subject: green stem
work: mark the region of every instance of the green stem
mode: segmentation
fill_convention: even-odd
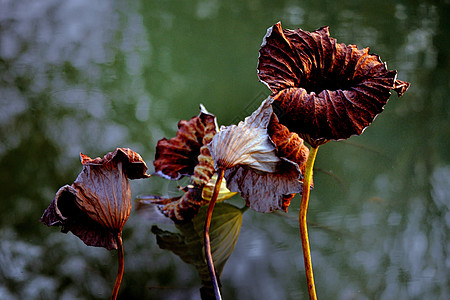
[[[205,223],[204,230],[204,238],[205,254],[208,268],[212,283],[215,295],[216,300],[222,300],[215,271],[214,264],[211,252],[211,247],[210,240],[209,231],[212,215],[213,210],[219,193],[220,188],[224,175],[224,169],[219,168],[218,173],[218,178],[215,184],[214,191],[208,207]]]
[[[116,300],[122,279],[124,270],[124,257],[123,244],[122,239],[120,231],[116,236],[116,241],[118,249],[118,271],[116,279],[111,298],[112,300]]]
[[[313,270],[311,260],[310,248],[309,243],[306,218],[307,210],[308,206],[312,173],[313,168],[318,149],[318,145],[317,147],[311,147],[309,155],[307,160],[303,183],[303,187],[301,203],[299,215],[299,221],[301,238],[303,253],[306,276],[308,288],[310,299],[317,299],[314,281]]]

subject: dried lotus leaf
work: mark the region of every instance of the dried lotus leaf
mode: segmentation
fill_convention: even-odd
[[[359,135],[369,126],[377,115],[381,113],[390,96],[390,89],[395,90],[401,97],[410,84],[396,79],[397,71],[389,71],[378,55],[370,54],[368,47],[361,50],[354,45],[348,45],[337,43],[335,39],[330,37],[328,27],[324,27],[312,32],[304,31],[300,29],[290,30],[281,28],[281,24],[277,23],[269,29],[264,39],[259,52],[258,71],[259,79],[272,90],[280,122],[285,125],[292,131],[296,132],[313,146],[317,146],[329,140],[345,139],[353,135]]]
[[[123,170],[126,175],[128,179],[140,179],[150,177],[146,173],[148,169],[144,161],[140,155],[134,151],[128,148],[117,148],[115,151],[107,153],[103,158],[99,158],[99,157],[92,159],[84,154],[80,154],[81,163],[84,165],[96,165],[109,166],[114,169],[119,161],[123,163]]]
[[[168,139],[163,139],[159,141],[156,149],[156,159],[154,163],[156,174],[168,179],[177,180],[184,176],[190,176],[190,185],[183,189],[184,193],[181,197],[167,198],[154,197],[154,199],[147,198],[147,203],[158,204],[162,213],[177,223],[190,221],[197,214],[201,206],[208,204],[209,200],[202,199],[202,193],[203,189],[211,179],[215,172],[214,163],[208,148],[206,144],[210,143],[217,131],[217,125],[215,116],[211,114],[201,105],[201,110],[199,115],[190,119],[189,121],[179,121],[179,129],[175,138]]]
[[[102,159],[98,158],[92,159],[84,154],[80,154],[81,160],[83,167],[82,171],[78,176],[73,185],[77,192],[76,203],[84,211],[96,222],[104,227],[117,232],[121,231],[131,212],[131,194],[130,185],[128,179],[128,173],[134,178],[148,178],[146,173],[147,168],[140,155],[129,149],[123,148],[119,148],[107,154]]]
[[[269,98],[262,102],[260,107],[242,122],[241,120],[238,125],[222,126],[220,130],[214,137],[208,146],[214,161],[216,168],[228,169],[237,165],[244,165],[250,168],[264,172],[275,172],[280,159],[276,155],[276,147],[270,139],[267,133],[267,127],[271,117],[272,113],[271,99]]]
[[[130,214],[131,206],[129,176],[135,179],[140,178],[147,178],[147,166],[138,153],[126,148],[117,148],[114,152],[110,152],[102,158],[96,158],[92,159],[84,154],[80,154],[83,169],[71,186],[66,185],[59,189],[54,199],[41,217],[41,221],[48,226],[61,226],[64,233],[70,231],[77,236],[87,245],[92,246],[103,247],[109,250],[118,248],[114,236],[121,231]]]
[[[235,192],[240,192],[246,203],[250,208],[259,212],[268,213],[277,210],[281,210],[286,211],[293,194],[301,193],[302,189],[302,184],[299,180],[300,176],[300,171],[297,165],[286,159],[282,159],[278,171],[273,173],[261,172],[257,172],[249,168],[238,165],[226,170],[224,176],[227,181],[227,186],[230,191]]]
[[[294,132],[290,132],[288,128],[279,122],[277,116],[273,114],[270,122],[268,128],[268,132],[271,139],[275,144],[277,148],[277,153],[279,157],[283,157],[293,162],[297,163],[300,169],[301,170],[305,168],[306,162],[309,154],[309,150],[304,144],[302,139]]]
[[[80,209],[76,204],[76,190],[67,184],[58,190],[54,199],[41,218],[41,222],[49,226],[61,226],[61,232],[66,233],[70,231],[88,246],[103,247],[109,250],[117,249],[117,244],[113,234],[111,231],[103,227],[89,217],[87,213]]]
[[[285,158],[297,164],[299,167],[302,175],[304,174],[306,166],[306,162],[309,155],[309,150],[304,143],[303,139],[295,132],[290,132],[288,128],[279,122],[277,117],[274,113],[269,124],[268,131],[270,137],[275,144],[277,148],[277,156]],[[312,178],[311,180],[311,187],[313,187]],[[292,199],[293,195],[289,200]]]
[[[201,105],[201,111],[199,115],[192,118],[188,121],[182,120],[178,123],[178,130],[176,136],[170,139],[162,138],[157,144],[154,165],[156,174],[170,180],[177,180],[184,176],[190,176],[194,174],[194,170],[198,163],[199,156],[201,153],[201,149],[204,145],[204,138],[210,139],[218,130],[215,116],[211,114]]]

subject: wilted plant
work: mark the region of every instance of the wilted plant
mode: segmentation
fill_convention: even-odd
[[[253,114],[237,125],[223,126],[218,130],[214,116],[206,111],[202,105],[199,115],[187,121],[181,121],[175,138],[159,140],[156,150],[155,161],[155,174],[171,180],[177,180],[184,176],[190,176],[190,185],[181,189],[184,193],[181,197],[165,198],[157,196],[139,196],[138,204],[158,204],[161,211],[179,226],[189,223],[195,217],[201,206],[209,204],[205,214],[204,241],[205,256],[216,298],[221,298],[219,286],[211,252],[211,243],[209,233],[213,209],[217,200],[224,200],[239,192],[246,201],[247,206],[261,212],[270,212],[276,210],[286,210],[295,193],[301,192],[302,186],[300,181],[308,153],[307,147],[303,145],[303,140],[279,123],[272,111],[271,99],[266,99]],[[224,184],[226,178],[226,189]]]
[[[208,145],[220,178],[220,174],[224,173],[228,188],[234,192],[240,192],[249,207],[260,212],[271,212],[275,210],[286,210],[289,205],[290,195],[301,192],[302,186],[300,180],[302,176],[300,170],[306,160],[308,149],[301,143],[297,144],[300,154],[290,159],[286,158],[287,153],[279,150],[269,134],[269,127],[275,128],[276,118],[273,114],[271,103],[273,99],[267,98],[255,112],[237,125],[223,126]],[[277,134],[277,142],[284,144],[294,143],[294,139]]]
[[[61,226],[61,231],[65,233],[70,231],[89,246],[103,247],[109,250],[117,249],[119,263],[118,272],[111,299],[116,299],[124,271],[124,257],[121,233],[125,223],[130,215],[131,207],[131,191],[128,179],[136,179],[150,177],[146,174],[147,166],[138,153],[126,148],[118,148],[113,152],[107,154],[102,158],[93,159],[80,153],[83,169],[73,184],[64,186],[59,189],[54,199],[41,217],[41,221],[48,226]]]
[[[220,189],[224,190],[222,199],[235,195],[222,186],[222,178],[213,177],[215,172],[213,161],[207,146],[218,130],[215,116],[211,114],[201,105],[199,115],[192,118],[188,121],[179,121],[176,137],[168,140],[164,138],[157,143],[154,165],[156,174],[170,180],[177,180],[184,176],[189,176],[191,185],[180,189],[185,193],[181,196],[172,198],[163,198],[156,196],[142,196],[138,198],[139,203],[148,203],[160,205],[160,210],[177,224],[181,224],[189,222],[194,218],[202,206],[207,205],[211,199],[217,200]],[[215,274],[214,265],[211,253],[211,244],[209,238],[209,228],[211,220],[211,214],[207,213],[205,224],[204,246],[207,264],[211,275],[211,282],[215,295],[220,295],[219,285]],[[211,182],[214,182],[214,189],[211,197]]]
[[[203,247],[215,298],[222,299],[211,252],[210,227],[215,203],[240,193],[248,207],[259,212],[267,213],[277,210],[286,211],[294,194],[302,194],[299,216],[299,223],[308,289],[311,300],[317,298],[314,282],[307,229],[306,216],[312,182],[313,167],[319,146],[331,140],[342,140],[362,133],[382,111],[393,89],[401,96],[408,88],[410,84],[396,79],[397,71],[388,69],[376,54],[369,54],[369,48],[360,50],[354,45],[345,45],[330,37],[327,26],[311,32],[285,29],[278,23],[268,29],[259,51],[258,66],[258,78],[273,92],[259,108],[237,125],[223,126],[218,130],[216,118],[202,106],[200,114],[187,121],[180,121],[175,138],[159,140],[154,161],[155,174],[170,180],[177,180],[185,176],[191,178],[188,186],[179,189],[184,193],[178,197],[141,196],[138,200],[140,204],[149,203],[158,205],[163,214],[173,220],[182,234],[167,232],[154,227],[160,247],[170,249],[184,260],[195,265],[204,283],[204,260],[193,252]],[[54,199],[40,220],[49,226],[61,226],[64,233],[71,231],[87,245],[119,250],[119,268],[111,299],[116,299],[123,273],[124,263],[121,231],[130,214],[131,206],[129,179],[147,178],[147,167],[139,154],[129,149],[119,148],[103,157],[93,159],[81,154],[83,169],[73,184],[64,186],[58,190]],[[235,221],[214,230],[228,241],[214,246],[223,253],[219,261],[219,274],[234,247],[242,220],[242,210],[233,206],[221,205],[222,217],[229,217]],[[199,239],[199,225],[204,219],[203,246]],[[311,145],[310,149],[304,145],[304,140]],[[223,251],[223,247],[230,247],[230,251]],[[206,213],[201,207],[208,205]],[[194,237],[186,238],[190,233]]]
[[[259,79],[270,88],[280,122],[306,140],[311,146],[304,175],[303,190],[299,219],[305,267],[310,298],[316,299],[306,222],[306,215],[310,191],[309,187],[314,163],[319,146],[331,140],[346,139],[353,135],[360,135],[383,109],[389,98],[391,89],[395,90],[400,97],[407,89],[410,84],[396,79],[397,71],[389,71],[378,55],[370,54],[368,48],[360,50],[354,45],[345,45],[330,37],[328,27],[323,27],[311,33],[300,29],[293,30],[282,29],[279,22],[268,29],[259,51],[258,72]]]
[[[176,223],[188,221],[194,217],[201,206],[208,204],[208,200],[203,199],[202,195],[204,187],[206,187],[211,180],[215,172],[212,159],[207,146],[218,129],[216,117],[207,111],[203,105],[201,105],[199,115],[192,118],[188,121],[182,120],[179,122],[176,137],[169,139],[164,138],[158,141],[156,149],[155,159],[153,163],[155,168],[155,175],[171,180],[177,180],[185,176],[190,177],[190,185],[181,189],[185,192],[182,196],[173,198],[145,197],[140,199],[152,203],[161,205],[161,211]]]
[[[240,192],[249,207],[257,211],[267,213],[276,210],[286,210],[294,194],[302,191],[302,185],[300,181],[302,175],[300,170],[303,169],[308,150],[303,144],[302,140],[296,135],[290,134],[286,128],[278,123],[273,113],[271,104],[273,100],[269,98],[264,100],[260,107],[242,122],[237,125],[233,125],[226,127],[222,126],[208,146],[214,161],[215,167],[218,173],[218,178],[214,192],[208,207],[205,225],[205,243],[209,241],[208,232],[211,217],[221,180],[225,177],[227,182],[227,187],[234,192]],[[272,136],[277,144],[271,139],[268,128],[272,130]],[[212,267],[210,271],[212,277],[216,277]],[[220,299],[220,295],[216,294],[216,299]],[[207,258],[210,253],[206,252]]]

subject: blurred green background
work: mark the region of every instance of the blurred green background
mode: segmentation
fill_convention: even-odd
[[[317,158],[308,216],[310,238],[317,292],[320,299],[446,299],[450,293],[450,100],[449,1],[334,1],[316,0],[294,1],[178,1],[108,1],[4,0],[0,5],[0,299],[109,299],[117,268],[117,252],[85,246],[77,237],[39,223],[39,219],[60,186],[72,183],[81,169],[78,153],[82,152],[92,157],[101,156],[118,147],[129,147],[141,154],[152,172],[155,147],[158,139],[175,136],[177,122],[198,114],[200,103],[217,116],[220,125],[236,123],[255,110],[270,91],[257,80],[256,69],[259,48],[267,28],[280,21],[284,28],[312,30],[329,24],[332,37],[341,42],[369,48],[392,68],[399,70],[398,78],[413,83],[408,92],[400,99],[393,95],[385,110],[360,137],[353,137],[344,142],[331,142],[321,147]],[[224,299],[307,299],[307,293],[297,219],[300,198],[295,197],[287,213],[265,215],[249,210],[245,212],[237,245],[223,271],[222,279]],[[200,281],[195,269],[170,252],[159,248],[150,229],[156,222],[133,212],[124,229],[125,273],[120,293],[121,299],[199,299]],[[132,182],[133,196],[145,193],[172,195],[178,184],[154,177]],[[240,207],[245,204],[236,196],[230,202]],[[170,224],[158,223],[158,227],[173,228]]]

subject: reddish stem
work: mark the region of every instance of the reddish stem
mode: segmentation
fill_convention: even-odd
[[[122,279],[124,270],[124,257],[123,244],[122,239],[120,231],[116,236],[116,240],[118,249],[118,271],[116,279],[111,298],[112,300],[116,300]]]
[[[204,231],[204,238],[205,254],[208,268],[212,283],[216,300],[222,300],[221,296],[217,278],[215,271],[214,264],[211,252],[211,248],[209,232],[210,225],[213,211],[219,192],[220,188],[224,175],[224,169],[219,168],[218,173],[218,178],[215,184],[214,190],[208,208],[205,222]]]

